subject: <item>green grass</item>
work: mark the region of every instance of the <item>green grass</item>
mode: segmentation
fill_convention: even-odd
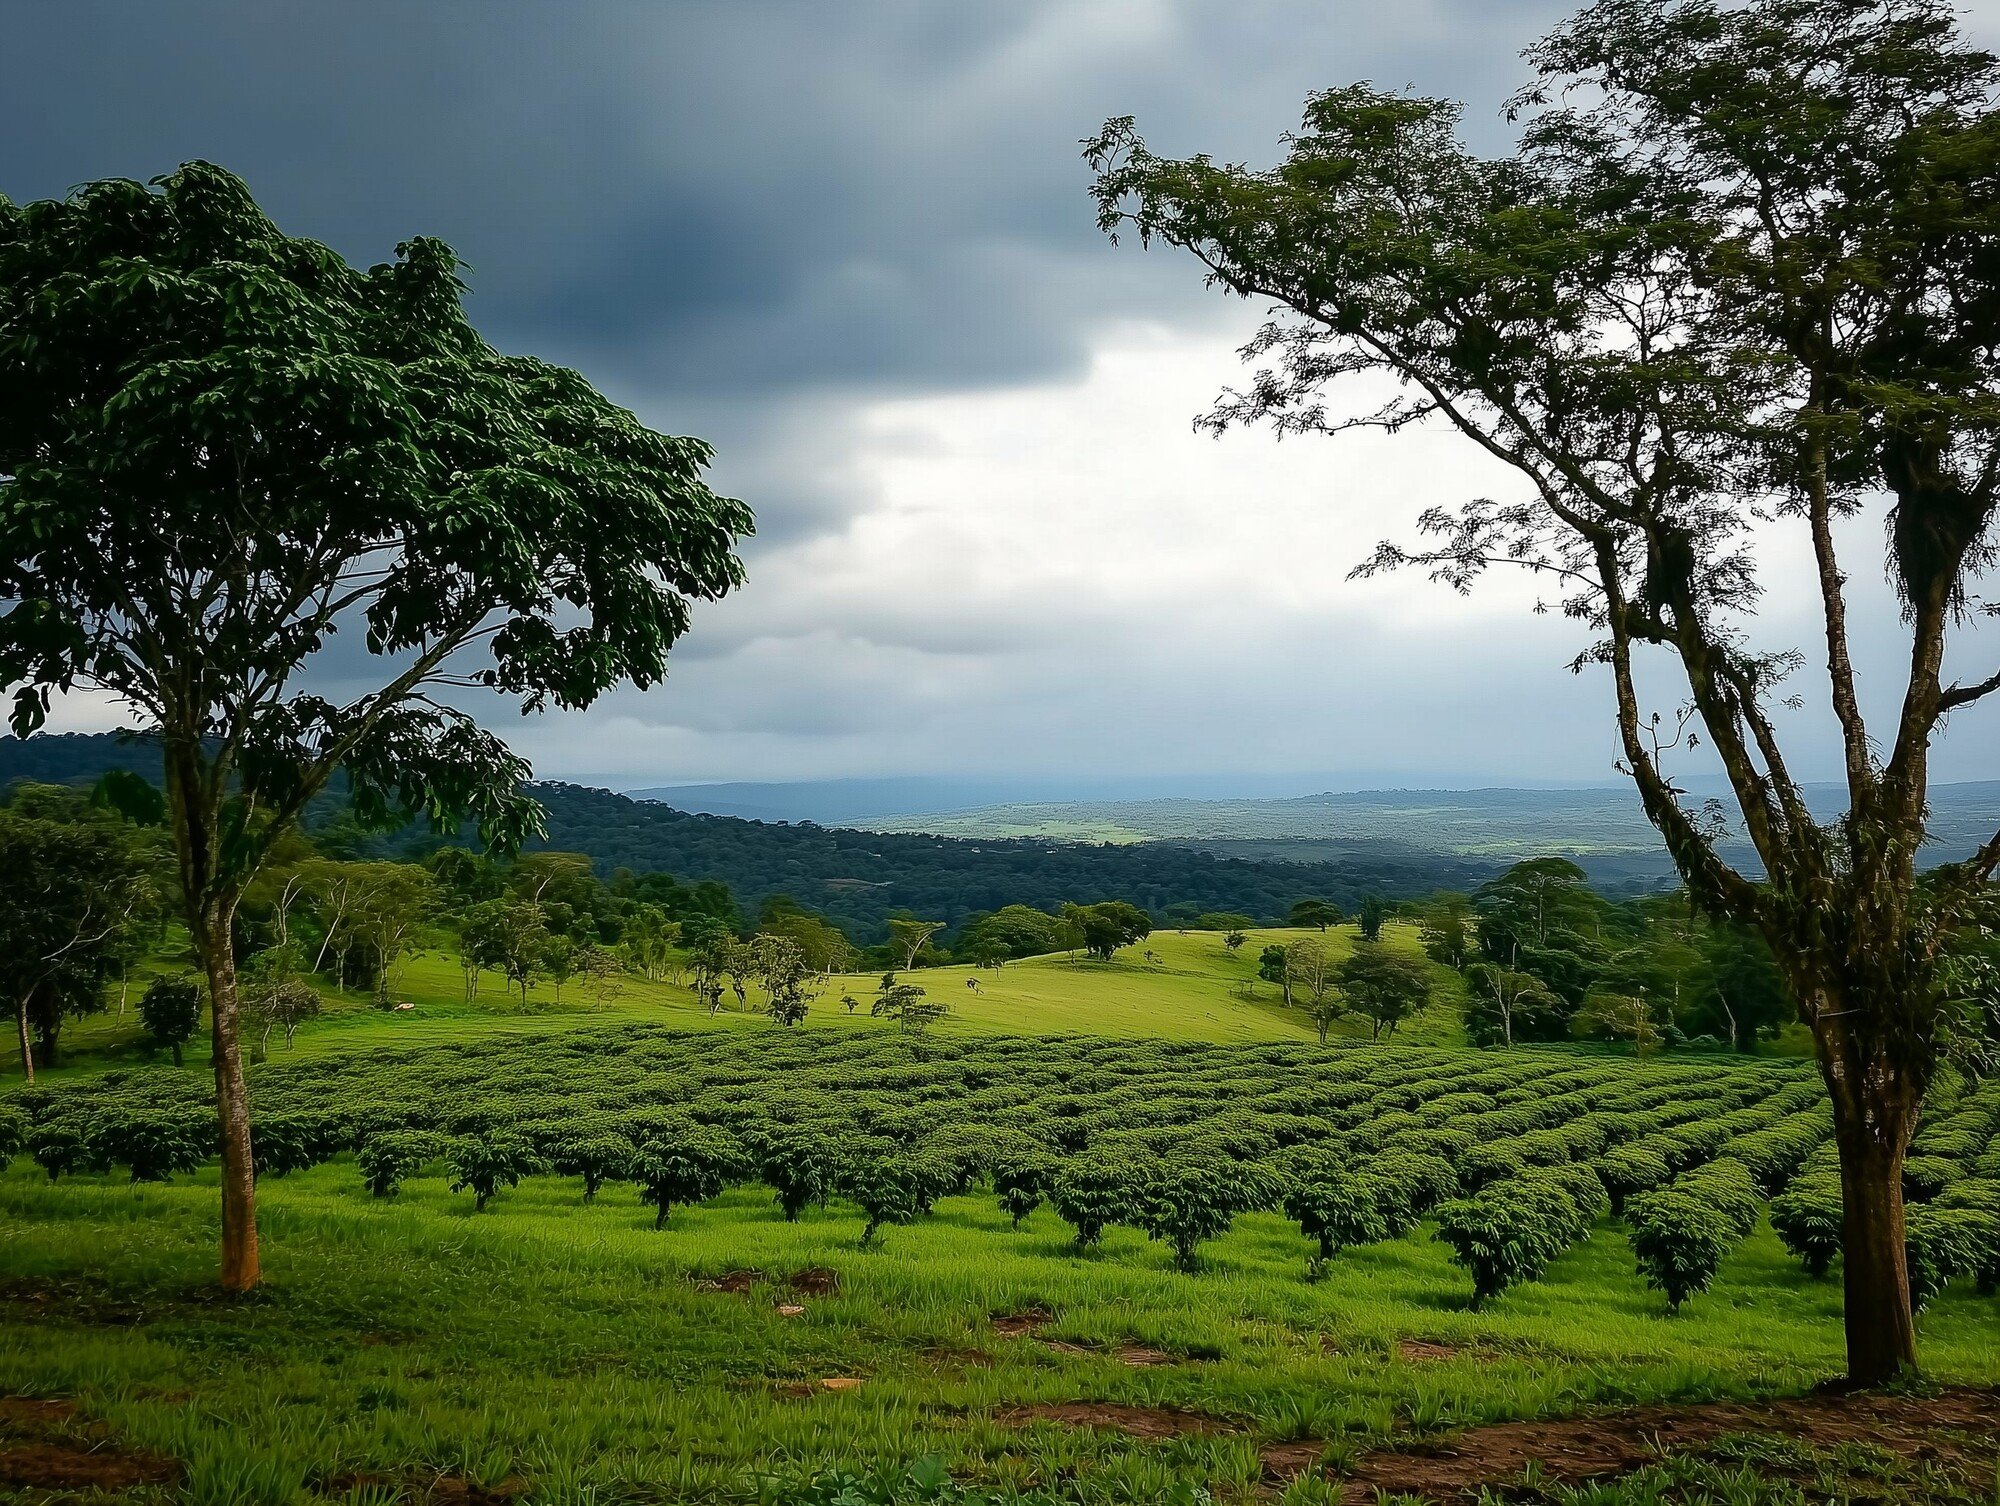
[[[1305,1242],[1277,1216],[1244,1217],[1192,1277],[1170,1271],[1164,1249],[1120,1228],[1092,1255],[1072,1254],[1060,1221],[1041,1211],[1015,1234],[987,1197],[947,1198],[929,1220],[886,1232],[882,1249],[857,1251],[858,1214],[838,1204],[786,1225],[762,1190],[738,1189],[656,1231],[629,1187],[609,1188],[587,1209],[572,1182],[537,1177],[476,1215],[435,1176],[415,1180],[389,1205],[370,1199],[346,1160],[263,1187],[269,1285],[240,1305],[208,1300],[215,1199],[211,1173],[161,1188],[86,1179],[52,1186],[18,1169],[0,1181],[8,1235],[0,1329],[0,1390],[75,1398],[124,1442],[188,1461],[188,1500],[288,1501],[309,1488],[340,1498],[344,1476],[526,1478],[544,1502],[751,1499],[760,1472],[798,1479],[835,1467],[866,1474],[935,1453],[961,1481],[1044,1489],[1084,1501],[1160,1499],[1174,1480],[1249,1499],[1258,1477],[1256,1443],[1299,1435],[1348,1441],[1614,1403],[1800,1390],[1839,1369],[1838,1284],[1807,1279],[1762,1229],[1730,1257],[1714,1290],[1675,1318],[1635,1277],[1622,1234],[1607,1224],[1538,1283],[1470,1312],[1463,1278],[1426,1233],[1343,1255],[1326,1281],[1304,1281]],[[1094,1431],[1000,1425],[996,1408],[1076,1399],[1184,1407],[1220,1418],[1228,1431],[1152,1444]],[[1990,1301],[1954,1292],[1923,1317],[1927,1363],[1941,1380],[2000,1382],[2000,1315]],[[775,1280],[741,1294],[702,1291],[696,1281],[745,1267],[780,1275],[816,1266],[839,1271],[841,1290],[782,1317]],[[995,1335],[989,1317],[1037,1306],[1056,1314],[1046,1336],[1071,1347]],[[1403,1336],[1459,1346],[1447,1361],[1406,1362],[1394,1349]],[[1133,1369],[1109,1352],[1128,1340],[1167,1351],[1177,1363]],[[827,1377],[860,1377],[856,1391],[820,1392]]]

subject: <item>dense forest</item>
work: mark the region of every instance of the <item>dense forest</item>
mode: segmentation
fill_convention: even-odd
[[[1275,922],[1303,897],[1323,897],[1351,908],[1371,893],[1394,899],[1474,886],[1496,873],[1496,866],[1413,852],[1345,862],[1301,864],[1236,860],[1173,844],[1100,845],[1036,839],[970,840],[869,832],[691,814],[603,790],[540,782],[531,791],[547,813],[547,835],[533,847],[586,854],[606,879],[622,868],[639,875],[665,872],[685,881],[720,881],[748,911],[781,894],[824,914],[860,945],[882,940],[889,915],[908,910],[958,926],[974,914],[1018,903],[1048,910],[1079,898],[1122,900],[1168,920],[1219,910]],[[144,739],[113,734],[62,734],[0,741],[0,782],[87,783],[115,767],[158,780],[158,748]],[[322,853],[349,858],[421,857],[447,841],[419,827],[383,834],[359,827],[337,791],[317,800],[304,824]]]

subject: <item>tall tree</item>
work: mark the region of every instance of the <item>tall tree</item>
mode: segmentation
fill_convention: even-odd
[[[473,683],[535,707],[582,707],[619,682],[655,683],[696,599],[719,597],[742,578],[733,542],[751,526],[748,511],[704,486],[705,444],[653,434],[571,372],[492,350],[466,320],[456,257],[436,239],[406,241],[392,263],[357,271],[323,245],[282,234],[230,172],[194,162],[148,186],[120,179],[89,184],[62,201],[0,204],[0,600],[0,685],[13,693],[13,730],[26,737],[44,724],[53,696],[84,688],[112,695],[159,737],[187,924],[210,987],[222,1166],[222,1285],[240,1292],[258,1281],[250,1110],[243,1074],[231,929],[244,888],[304,806],[342,770],[363,818],[474,819],[489,843],[513,843],[538,829],[523,762],[438,692]],[[381,664],[372,688],[341,700],[298,682],[335,630],[357,639]]]
[[[1384,546],[1364,570],[1416,564],[1462,590],[1493,564],[1536,570],[1596,637],[1576,663],[1608,670],[1624,767],[1697,901],[1766,937],[1812,1035],[1833,1104],[1842,1169],[1849,1376],[1877,1384],[1916,1364],[1899,1174],[1925,1092],[1952,1038],[1975,1027],[1943,982],[1943,944],[2000,863],[2000,837],[1918,882],[1932,741],[1947,717],[2000,690],[2000,672],[1947,680],[1946,652],[1994,558],[1991,524],[2000,487],[2000,116],[2000,60],[1963,42],[1946,0],[1601,0],[1529,53],[1537,77],[1515,102],[1523,128],[1514,156],[1482,160],[1459,142],[1455,105],[1356,85],[1313,96],[1284,163],[1269,171],[1155,156],[1126,120],[1088,144],[1102,224],[1191,249],[1221,286],[1279,309],[1249,350],[1273,363],[1209,422],[1268,420],[1293,433],[1428,421],[1453,428],[1520,478],[1517,495],[1427,512],[1423,547]],[[1788,525],[1807,551],[1819,603],[1815,681],[1841,734],[1849,809],[1831,826],[1816,822],[1792,773],[1775,710],[1804,654],[1752,642],[1760,558]],[[1855,558],[1870,531],[1838,526],[1876,498],[1888,503],[1886,571],[1903,599],[1903,681],[1882,723],[1865,717],[1849,644],[1850,581],[1883,565]],[[1764,876],[1739,872],[1717,848],[1721,827],[1673,781],[1670,758],[1692,732],[1715,753]],[[1363,373],[1391,379],[1394,396],[1374,411],[1331,407],[1327,385]],[[1666,714],[1647,709],[1642,664],[1675,666],[1688,694]]]
[[[117,819],[55,820],[0,810],[0,982],[15,1010],[23,1077],[33,1083],[38,1045],[45,1064],[51,1063],[64,1019],[103,1007],[103,987],[116,958],[122,930],[148,902],[148,887],[139,860]]]

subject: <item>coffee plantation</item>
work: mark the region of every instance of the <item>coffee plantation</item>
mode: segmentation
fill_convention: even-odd
[[[1494,1056],[1412,1048],[1123,1042],[1055,1037],[909,1043],[886,1034],[743,1038],[620,1025],[529,1043],[491,1040],[269,1066],[256,1079],[261,1174],[280,1177],[351,1153],[362,1184],[378,1199],[439,1163],[479,1210],[528,1176],[566,1176],[588,1204],[607,1180],[631,1180],[664,1229],[673,1208],[706,1202],[732,1184],[763,1181],[788,1220],[813,1204],[855,1206],[863,1245],[929,1211],[938,1198],[986,1185],[1015,1222],[1046,1200],[1085,1250],[1116,1225],[1147,1232],[1183,1272],[1200,1269],[1200,1249],[1245,1212],[1281,1209],[1296,1222],[1312,1274],[1345,1249],[1403,1236],[1428,1217],[1481,1303],[1537,1278],[1614,1207],[1627,1225],[1638,1270],[1676,1309],[1703,1291],[1770,1202],[1777,1232],[1816,1274],[1838,1254],[1839,1191],[1823,1089],[1802,1063],[1628,1060],[1550,1051]],[[22,1094],[11,1135],[52,1178],[91,1173],[162,1182],[213,1155],[212,1128],[191,1079],[142,1069]],[[1910,1243],[1925,1299],[1959,1276],[1992,1286],[2000,1266],[2000,1087],[1956,1083],[1910,1161]]]

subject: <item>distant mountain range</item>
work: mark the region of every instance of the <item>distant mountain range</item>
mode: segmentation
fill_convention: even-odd
[[[1371,852],[1397,848],[1500,863],[1555,853],[1577,860],[1598,882],[1615,886],[1672,879],[1672,867],[1632,788],[1624,787],[1568,789],[1383,790],[1329,793],[1286,799],[1091,801],[1004,804],[950,813],[918,813],[869,821],[877,829],[970,838],[1035,837],[1114,842],[1169,841],[1236,857],[1298,861],[1351,860]],[[1932,789],[1932,863],[1963,858],[2000,828],[2000,780],[1940,785]],[[1815,783],[1804,790],[1816,816],[1835,820],[1847,806],[1844,786]],[[1757,858],[1744,842],[1724,843],[1732,860],[1754,871]]]

